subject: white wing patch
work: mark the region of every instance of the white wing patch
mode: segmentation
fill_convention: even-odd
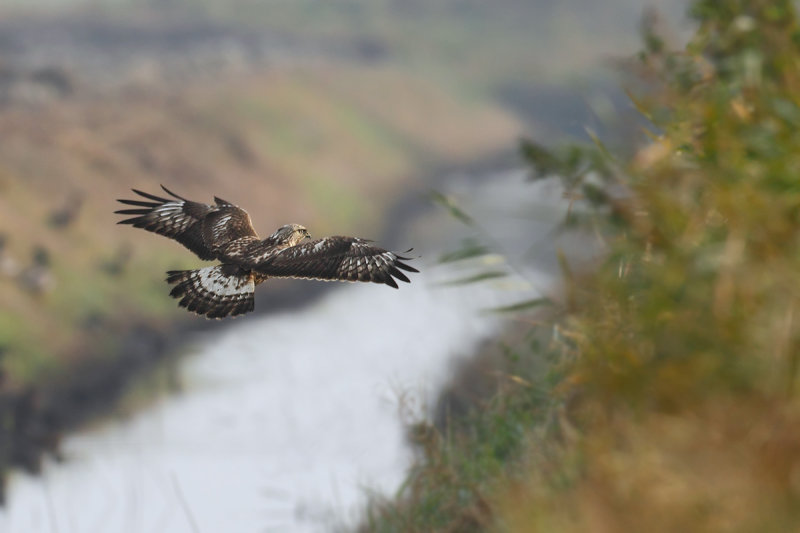
[[[212,229],[212,233],[215,238],[219,238],[224,230],[226,225],[231,219],[233,215],[226,215],[219,218],[219,220],[215,221]]]
[[[153,210],[159,214],[159,216],[163,216],[166,214],[177,212],[182,212],[184,202],[168,202],[163,204],[159,207]]]
[[[161,221],[159,222],[174,231],[184,231],[194,220],[183,213],[183,202],[169,202],[153,210],[153,212]]]
[[[167,203],[153,210],[159,217],[163,217],[172,216],[176,214],[183,214],[183,203],[170,202],[172,203]]]

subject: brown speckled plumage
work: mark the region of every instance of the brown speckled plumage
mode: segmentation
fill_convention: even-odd
[[[220,265],[194,270],[168,272],[167,282],[175,285],[170,294],[180,300],[179,305],[208,318],[220,318],[239,315],[254,310],[254,287],[270,277],[287,277],[326,280],[375,282],[398,288],[396,280],[410,282],[404,272],[419,272],[404,262],[409,259],[372,245],[366,240],[338,235],[311,241],[307,229],[297,224],[284,225],[264,240],[259,238],[246,211],[216,196],[214,206],[184,199],[161,186],[172,198],[164,198],[133,189],[135,193],[148,201],[121,199],[117,201],[136,208],[119,210],[115,213],[131,216],[118,223],[132,225],[176,240],[204,260],[219,260]]]

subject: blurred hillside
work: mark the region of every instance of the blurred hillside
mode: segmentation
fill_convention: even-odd
[[[0,373],[0,473],[10,464],[37,470],[40,449],[53,447],[62,431],[112,402],[130,381],[160,358],[178,322],[195,325],[199,322],[175,305],[163,280],[165,270],[196,266],[199,262],[174,242],[116,225],[116,198],[127,196],[131,187],[157,192],[160,182],[187,197],[210,201],[215,194],[248,208],[262,236],[289,221],[303,222],[316,235],[348,232],[379,239],[383,231],[382,212],[396,200],[423,186],[417,179],[442,166],[465,164],[513,146],[522,129],[518,121],[494,102],[464,94],[456,95],[440,84],[391,64],[372,65],[345,51],[313,44],[296,46],[294,41],[211,21],[165,19],[155,23],[149,15],[131,17],[84,12],[64,14],[15,14],[0,21],[0,127],[4,133],[0,154]]]
[[[4,133],[0,158],[0,395],[15,397],[35,389],[33,411],[64,402],[47,395],[102,362],[111,374],[129,371],[115,362],[120,353],[136,359],[159,343],[125,351],[132,331],[161,331],[188,317],[168,296],[162,272],[197,265],[186,251],[170,241],[115,225],[115,200],[133,187],[154,192],[161,182],[184,196],[209,201],[214,194],[247,208],[262,236],[287,221],[302,222],[316,235],[353,232],[365,237],[380,238],[385,210],[406,195],[429,187],[420,180],[440,168],[465,166],[513,149],[522,133],[562,134],[591,120],[580,94],[567,98],[559,88],[571,82],[572,73],[636,40],[632,29],[641,15],[639,1],[619,0],[600,7],[590,2],[528,2],[504,0],[490,4],[465,0],[430,3],[399,1],[203,1],[135,2],[126,1],[0,2],[0,127]],[[84,402],[94,382],[119,388],[124,381],[101,374],[68,394]],[[0,463],[23,462],[0,446]],[[17,409],[15,401],[0,397],[0,411]],[[19,431],[24,425],[19,417],[3,430]],[[17,439],[18,449],[30,448],[26,438]]]
[[[383,208],[430,169],[476,161],[512,147],[525,127],[514,115],[530,101],[512,97],[532,83],[566,83],[554,71],[572,71],[604,51],[596,46],[594,34],[612,51],[617,41],[632,38],[631,32],[608,32],[641,16],[635,3],[618,1],[599,9],[588,3],[523,2],[505,0],[488,7],[479,2],[456,0],[437,3],[381,1],[205,2],[5,2],[0,3],[7,15],[0,21],[0,122],[7,133],[0,150],[0,227],[4,268],[2,323],[3,368],[10,383],[29,381],[57,362],[52,351],[84,353],[87,328],[107,332],[116,315],[168,316],[175,312],[159,280],[136,267],[143,265],[156,272],[187,264],[182,250],[165,240],[123,232],[113,224],[113,200],[130,187],[150,189],[163,182],[184,195],[201,198],[215,193],[249,208],[262,233],[287,220],[301,220],[318,233],[373,226],[369,236],[378,237]],[[549,131],[547,107],[567,110],[581,105],[550,90],[551,101],[538,104],[545,122],[527,121],[527,130]],[[579,9],[597,10],[597,17],[576,16]],[[550,70],[539,68],[555,49],[559,60],[547,60]]]
[[[513,144],[520,126],[504,112],[490,105],[452,99],[434,85],[390,68],[363,68],[354,63],[311,67],[280,67],[191,86],[154,85],[127,87],[85,97],[80,91],[34,103],[36,82],[0,110],[0,123],[8,133],[0,150],[0,222],[5,239],[3,254],[10,265],[2,286],[5,295],[2,316],[5,371],[12,380],[27,380],[42,370],[39,365],[53,363],[52,349],[81,348],[82,331],[113,320],[113,315],[138,311],[148,316],[173,314],[172,303],[165,295],[160,272],[192,260],[174,243],[128,232],[114,225],[114,199],[133,187],[154,191],[162,182],[184,195],[202,200],[216,194],[249,208],[256,224],[264,234],[288,220],[301,220],[317,233],[350,231],[358,222],[370,237],[380,236],[380,211],[429,165],[470,160]],[[19,276],[33,264],[32,248],[45,251],[50,282],[40,286],[21,283]],[[413,110],[428,109],[423,121]],[[382,106],[382,98],[391,98],[392,107]]]
[[[297,60],[301,49],[310,57],[348,56],[362,62],[392,63],[442,85],[451,91],[478,94],[501,101],[527,118],[561,123],[556,129],[562,134],[565,120],[573,121],[573,129],[582,127],[587,119],[568,107],[576,103],[552,93],[557,87],[563,91],[566,82],[578,88],[605,82],[615,88],[605,61],[635,49],[638,44],[636,30],[645,7],[657,9],[670,28],[683,28],[686,1],[652,0],[611,0],[600,3],[589,0],[500,0],[490,3],[473,0],[445,0],[434,2],[399,0],[232,0],[226,3],[209,0],[32,0],[0,0],[8,13],[57,13],[82,11],[144,22],[148,30],[132,36],[124,27],[90,32],[98,35],[112,31],[131,39],[162,40],[158,30],[167,20],[180,21],[181,30],[170,37],[174,50],[198,35],[198,24],[208,30],[204,33],[226,46],[212,61],[240,62],[243,58],[270,57],[270,61]],[[81,29],[65,27],[59,22],[62,35],[67,31],[74,41],[81,41]],[[231,46],[231,32],[249,41],[246,47]],[[558,99],[558,117],[547,111],[553,99]]]

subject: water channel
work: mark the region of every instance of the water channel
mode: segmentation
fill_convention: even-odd
[[[526,183],[522,172],[509,172],[479,182],[454,177],[446,188],[478,220],[479,232],[504,252],[517,275],[493,283],[452,285],[446,283],[487,265],[442,265],[436,261],[443,252],[457,248],[461,238],[477,230],[464,228],[440,210],[433,210],[409,224],[401,244],[413,245],[420,274],[396,291],[370,284],[342,284],[311,305],[295,311],[240,320],[220,333],[192,338],[178,371],[183,388],[122,421],[116,419],[66,438],[63,444],[64,462],[48,462],[41,477],[12,474],[8,506],[0,512],[0,531],[7,533],[262,532],[270,531],[317,532],[355,525],[370,491],[391,495],[399,487],[413,453],[405,438],[404,421],[427,414],[456,363],[501,327],[503,318],[485,310],[539,294],[553,283],[547,265],[554,256],[552,230],[564,208],[556,186],[548,182],[536,187]],[[539,260],[527,261],[531,243],[537,243]],[[256,299],[270,297],[268,287]]]

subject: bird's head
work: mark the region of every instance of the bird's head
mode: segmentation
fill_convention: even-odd
[[[273,233],[272,238],[278,244],[289,246],[293,246],[298,244],[305,239],[311,238],[309,232],[304,226],[297,224],[288,224],[279,228]]]

